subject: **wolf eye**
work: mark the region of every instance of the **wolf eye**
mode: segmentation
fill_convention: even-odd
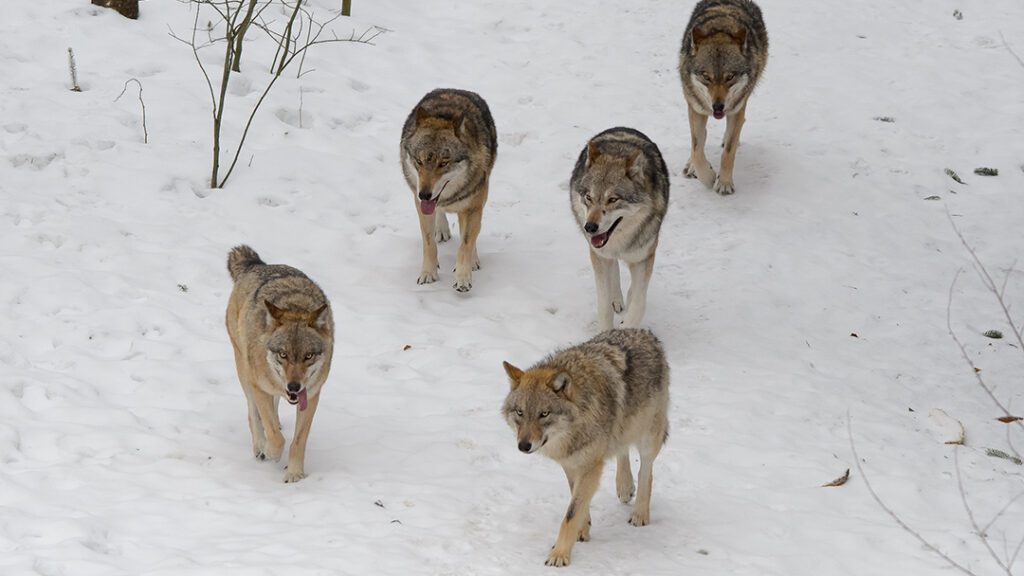
[[[705,71],[700,71],[699,73],[702,78],[706,81],[710,81],[710,75]]]
[[[544,411],[539,414],[539,418],[545,418],[550,415],[550,411]]]
[[[583,197],[584,202],[588,205],[592,203],[592,198],[589,194],[585,194]]]
[[[450,162],[448,159],[444,159],[439,162],[439,167],[443,167],[442,168],[446,167],[449,163]]]
[[[304,358],[305,358],[306,361],[311,360],[314,356],[315,354],[311,352],[309,353],[307,353]]]
[[[515,412],[517,416],[522,417],[523,415],[523,411],[520,409],[516,409]]]
[[[727,73],[724,78],[725,82],[729,82],[733,80],[735,76],[735,74],[731,73]]]
[[[277,355],[278,357],[283,360],[287,360],[288,356],[286,352],[285,351],[281,351],[277,353]]]
[[[608,198],[607,203],[609,204],[613,204],[619,201],[619,198],[615,197],[610,197],[612,198]]]

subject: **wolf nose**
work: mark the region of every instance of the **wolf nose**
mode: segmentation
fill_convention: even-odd
[[[528,441],[523,441],[519,442],[518,447],[521,452],[528,453],[530,452],[532,446],[530,442]]]
[[[301,388],[301,384],[297,382],[290,382],[287,386],[288,391],[292,393],[298,393]]]
[[[432,194],[430,190],[429,190],[423,189],[425,190],[421,190],[418,194],[419,199],[424,200],[430,200],[432,196]]]
[[[715,103],[717,104],[713,104],[713,112],[717,117],[717,115],[721,115],[724,111],[724,104],[722,103]]]
[[[593,222],[587,222],[584,226],[584,230],[588,233],[593,234],[598,230],[598,224]]]

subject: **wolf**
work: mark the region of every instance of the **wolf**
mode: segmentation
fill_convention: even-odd
[[[639,327],[645,313],[647,289],[652,273],[661,224],[667,211],[669,196],[668,170],[656,144],[641,132],[630,128],[616,127],[604,131],[593,137],[579,155],[570,180],[570,203],[577,222],[588,241],[590,257],[596,281],[599,331],[612,329],[613,313],[626,311],[622,324],[629,329]],[[628,264],[631,281],[625,307],[620,282],[619,259]]]
[[[296,426],[284,479],[285,483],[296,482],[305,477],[304,464],[305,448],[312,421],[317,409],[322,388],[329,374],[333,352],[334,324],[329,302],[321,289],[301,271],[286,265],[267,265],[250,246],[241,245],[231,249],[226,265],[234,284],[226,310],[226,326],[233,347],[238,377],[248,403],[248,418],[254,455],[259,459],[277,461],[281,458],[284,444],[277,408],[279,397],[285,397],[290,404],[297,406]]]
[[[417,279],[418,285],[438,281],[437,243],[447,241],[451,235],[446,213],[453,212],[458,215],[461,242],[457,255],[454,288],[460,292],[468,292],[472,286],[472,271],[480,268],[476,245],[481,228],[482,212],[488,196],[490,174],[495,162],[497,151],[497,137],[493,118],[485,101],[477,93],[454,89],[435,89],[424,96],[414,108],[405,121],[400,142],[400,152],[404,177],[413,193],[421,230],[423,249],[422,269]]]
[[[549,566],[568,566],[574,541],[588,541],[590,536],[590,502],[597,489],[605,459],[617,457],[616,490],[621,502],[628,503],[634,494],[635,485],[630,467],[629,446],[637,446],[640,455],[639,490],[629,523],[637,527],[649,524],[653,464],[668,436],[669,370],[661,343],[649,330],[617,329],[604,332],[584,343],[556,352],[524,371],[505,361],[503,365],[511,386],[502,408],[503,416],[516,435],[519,451],[529,454],[538,452],[553,459],[563,467],[569,486],[571,498],[555,544],[545,562]]]
[[[691,132],[691,155],[684,169],[686,177],[696,178],[722,196],[735,193],[733,170],[748,99],[763,73],[768,57],[768,35],[759,7],[751,0],[701,0],[695,7],[685,31],[680,51],[679,68]],[[708,115],[718,119],[727,118],[720,169],[717,178],[704,153]]]

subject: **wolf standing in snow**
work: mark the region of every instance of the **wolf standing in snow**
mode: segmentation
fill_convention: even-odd
[[[405,121],[400,142],[403,174],[414,195],[418,213],[423,245],[423,262],[417,284],[431,283],[438,280],[437,243],[451,239],[446,213],[453,212],[458,215],[461,243],[457,253],[454,288],[461,293],[472,288],[472,271],[480,268],[476,245],[481,228],[482,212],[488,196],[489,177],[496,158],[497,140],[494,122],[486,102],[474,92],[451,89],[436,89],[422,98]]]
[[[768,58],[768,36],[759,6],[750,0],[701,0],[695,7],[685,31],[680,52],[679,68],[684,94],[688,107],[688,115],[691,134],[691,154],[684,171],[687,177],[694,177],[723,196],[734,193],[733,169],[748,99],[761,76]],[[704,153],[707,132],[706,127],[709,114],[717,119],[727,118],[720,169],[717,178]]]
[[[622,324],[629,329],[639,327],[645,313],[647,288],[652,274],[660,228],[668,207],[669,193],[668,170],[657,146],[640,131],[619,127],[609,129],[593,137],[581,153],[575,165],[570,182],[570,203],[577,221],[587,239],[596,283],[599,331],[612,328],[613,312],[627,311]],[[631,281],[627,300],[624,305],[620,281],[619,259],[629,266]]]
[[[596,492],[605,460],[617,456],[616,488],[620,502],[629,503],[635,487],[629,460],[629,445],[637,446],[640,454],[639,491],[629,523],[637,527],[649,524],[653,463],[668,435],[669,370],[660,341],[648,330],[618,329],[605,332],[582,344],[554,353],[525,371],[505,362],[504,367],[510,381],[511,389],[503,405],[503,416],[517,435],[518,449],[525,453],[541,452],[563,466],[569,484],[571,499],[555,544],[546,561],[551,566],[568,566],[574,542],[590,540],[590,502]]]
[[[333,352],[334,326],[328,300],[320,288],[301,271],[286,265],[267,265],[252,248],[242,245],[230,250],[227,266],[234,284],[226,312],[226,325],[234,351],[237,373],[248,404],[248,417],[254,453],[257,458],[278,461],[282,456],[284,440],[280,427],[277,405],[279,397],[285,397],[290,404],[298,406],[295,433],[289,452],[284,482],[295,482],[304,478],[304,458],[306,442],[319,401],[321,389],[328,376]]]

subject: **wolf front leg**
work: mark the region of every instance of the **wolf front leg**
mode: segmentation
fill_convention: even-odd
[[[724,149],[721,157],[720,172],[714,184],[714,191],[721,195],[734,194],[733,172],[736,154],[739,144],[741,130],[745,120],[745,105],[727,118],[727,125],[724,140]]]
[[[715,173],[706,157],[704,149],[706,143],[707,131],[706,125],[708,117],[699,113],[688,103],[688,117],[691,134],[691,152],[689,160],[684,168],[684,175],[689,178],[698,178],[706,187],[711,188],[715,181]]]
[[[653,272],[657,243],[655,243],[648,258],[639,262],[629,264],[630,274],[630,286],[627,299],[627,312],[623,320],[624,328],[639,328],[645,313],[647,294],[650,279]]]
[[[284,438],[280,430],[280,424],[273,396],[260,389],[252,389],[253,397],[261,422],[266,440],[264,444],[264,450],[265,460],[278,461],[282,456],[284,444]]]
[[[417,284],[426,284],[434,282],[439,279],[438,271],[439,267],[437,255],[437,246],[435,236],[436,218],[434,214],[428,215],[423,214],[417,203],[417,212],[419,219],[423,248],[423,255],[421,272],[417,280]]]
[[[289,449],[288,465],[284,477],[284,483],[290,483],[297,482],[305,477],[304,468],[304,459],[306,444],[312,423],[320,398],[319,393],[308,400],[306,410],[297,410],[295,433]]]
[[[476,260],[476,243],[481,229],[482,215],[482,208],[471,208],[459,213],[459,222],[461,241],[457,254],[455,273],[455,282],[453,286],[458,292],[468,292],[472,287],[472,270],[478,267]]]
[[[603,466],[603,459],[580,470],[567,471],[567,476],[571,477],[572,493],[571,500],[564,519],[561,524],[557,540],[544,564],[558,567],[570,565],[572,548],[580,534],[583,523],[590,518],[589,505],[598,487]]]
[[[611,266],[618,266],[617,260],[608,260],[596,254],[594,250],[590,249],[590,256],[595,278],[597,296],[598,326],[599,331],[611,330],[613,322],[612,291],[611,283],[613,279]]]
[[[638,527],[647,525],[650,521],[650,505],[653,481],[653,463],[660,451],[665,441],[668,423],[663,417],[653,422],[649,431],[642,439],[638,446],[641,462],[638,477],[639,488],[634,510],[629,521],[631,525]]]

